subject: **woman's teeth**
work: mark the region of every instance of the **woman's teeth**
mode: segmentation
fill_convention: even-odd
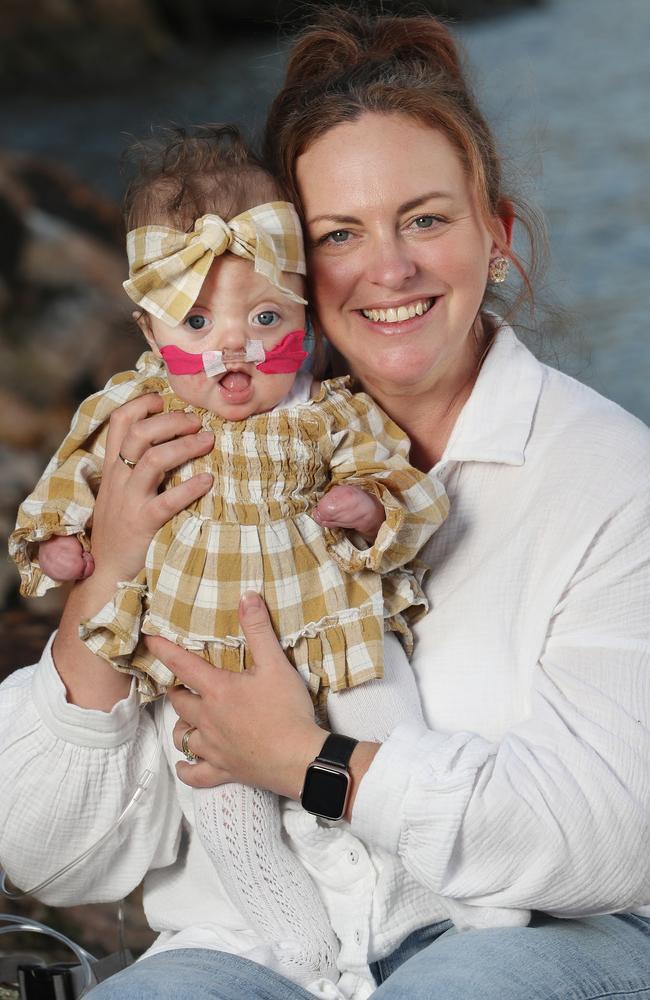
[[[433,305],[434,299],[430,299],[417,301],[406,306],[400,306],[395,308],[381,309],[362,309],[361,311],[364,316],[373,322],[392,323],[403,322],[409,319],[425,314]]]

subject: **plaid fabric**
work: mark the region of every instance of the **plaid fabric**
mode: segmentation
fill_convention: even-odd
[[[253,588],[264,596],[281,643],[315,696],[321,688],[341,689],[383,675],[383,627],[395,629],[410,645],[409,620],[427,610],[420,583],[421,567],[410,561],[446,516],[449,503],[441,485],[408,465],[409,440],[365,394],[350,394],[343,378],[324,382],[315,400],[234,422],[198,409],[204,425],[216,433],[213,452],[175,470],[165,485],[172,486],[203,470],[214,474],[214,489],[161,528],[150,546],[145,570],[136,580],[123,583],[112,601],[82,627],[83,636],[91,649],[121,669],[136,674],[143,698],[153,698],[175,682],[172,674],[147,653],[140,634],[161,634],[226,669],[243,670],[250,662],[236,614],[242,591]],[[40,593],[53,583],[43,576],[35,561],[35,542],[52,534],[84,533],[88,526],[100,474],[107,416],[118,404],[140,393],[162,388],[167,409],[190,409],[167,385],[161,365],[147,352],[140,361],[138,371],[123,374],[82,405],[70,433],[32,495],[22,505],[10,547],[23,575],[23,593]],[[308,513],[331,484],[352,483],[380,498],[387,516],[373,546],[356,547],[346,533],[321,529]]]
[[[95,500],[101,478],[109,418],[112,412],[128,400],[147,393],[164,390],[168,387],[163,364],[148,351],[138,361],[136,370],[120,373],[113,377],[103,389],[86,399],[74,415],[69,433],[47,466],[35,489],[19,508],[15,529],[9,537],[9,553],[17,564],[21,577],[21,594],[28,597],[41,596],[58,584],[42,572],[37,560],[38,543],[55,535],[77,535],[87,550]]]
[[[198,297],[204,280],[215,257],[228,252],[254,262],[255,269],[292,300],[305,304],[306,300],[282,285],[282,271],[306,274],[302,233],[299,218],[289,202],[272,202],[252,208],[227,222],[218,216],[209,214],[199,218],[191,232],[187,233],[163,226],[143,226],[127,234],[127,252],[130,278],[122,285],[132,300],[143,309],[171,326],[176,326],[183,320]]]

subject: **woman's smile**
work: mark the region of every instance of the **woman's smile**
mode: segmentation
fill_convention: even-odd
[[[417,333],[428,324],[430,320],[429,314],[434,308],[442,296],[432,296],[415,299],[411,299],[408,303],[375,305],[358,310],[363,320],[371,324],[373,332],[387,337],[408,335]]]
[[[363,316],[375,323],[399,324],[427,313],[434,303],[434,298],[426,298],[404,304],[390,304],[361,309]]]

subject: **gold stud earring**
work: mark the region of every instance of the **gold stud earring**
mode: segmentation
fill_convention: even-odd
[[[502,256],[498,256],[490,260],[488,274],[488,282],[495,284],[502,283],[506,280],[510,266],[510,260]]]

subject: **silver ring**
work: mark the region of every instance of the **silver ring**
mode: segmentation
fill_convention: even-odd
[[[192,733],[196,731],[196,727],[190,726],[185,732],[182,738],[181,747],[182,752],[188,762],[193,763],[199,760],[198,756],[192,752],[189,746],[189,739]]]
[[[120,452],[118,452],[118,456],[123,463],[131,470],[135,469],[137,463],[128,459]]]

